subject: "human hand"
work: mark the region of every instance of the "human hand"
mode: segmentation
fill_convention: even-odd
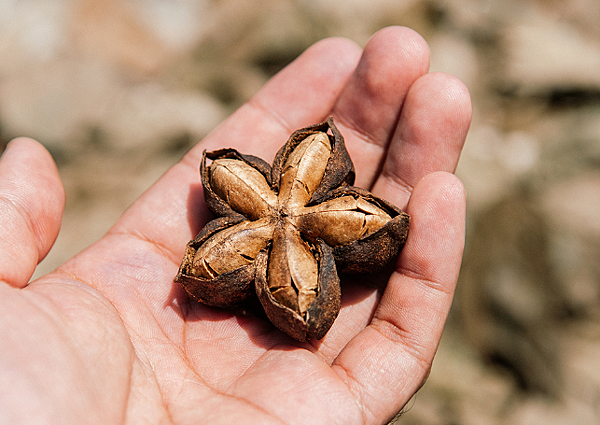
[[[453,175],[470,124],[471,106],[467,90],[457,79],[445,74],[427,74],[430,53],[423,39],[407,28],[390,27],[375,34],[363,52],[349,40],[327,39],[311,47],[165,174],[121,218],[104,237],[53,272],[27,285],[38,262],[47,254],[59,230],[65,196],[55,166],[44,148],[29,139],[12,142],[0,161],[0,336],[0,423],[208,423],[291,424],[384,423],[394,416],[424,383],[432,363],[453,296],[464,246],[465,196],[461,183]],[[229,147],[270,160],[292,131],[324,119],[333,114],[357,170],[356,183],[406,210],[412,217],[408,239],[391,274],[384,276],[361,276],[342,284],[342,309],[330,332],[321,340],[300,344],[249,312],[214,309],[188,300],[174,281],[186,244],[210,218],[204,204],[198,171],[202,150]]]

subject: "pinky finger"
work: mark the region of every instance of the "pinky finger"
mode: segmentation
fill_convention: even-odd
[[[451,304],[463,253],[465,230],[465,192],[461,182],[452,174],[445,172],[435,172],[423,178],[415,187],[406,211],[411,215],[411,225],[407,241],[400,255],[396,271],[391,277],[372,320],[343,350],[333,364],[359,401],[364,410],[365,423],[379,423],[392,417],[412,396],[424,382],[428,375]]]

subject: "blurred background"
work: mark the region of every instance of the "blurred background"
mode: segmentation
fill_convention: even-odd
[[[399,424],[599,424],[600,413],[600,1],[591,0],[0,0],[0,152],[11,137],[26,135],[40,140],[55,157],[67,192],[67,203],[62,230],[54,248],[35,275],[46,273],[102,235],[130,203],[196,143],[258,90],[271,76],[317,40],[330,36],[347,36],[363,46],[373,32],[387,25],[406,25],[422,33],[432,49],[431,69],[457,75],[469,88],[475,105],[473,122],[458,172],[468,191],[468,223],[467,246],[455,302],[429,381],[409,404]]]

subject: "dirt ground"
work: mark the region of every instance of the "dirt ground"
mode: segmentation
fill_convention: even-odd
[[[397,421],[404,424],[469,425],[600,424],[600,177],[600,3],[596,0],[189,0],[19,0],[0,0],[0,149],[14,136],[26,135],[42,141],[56,159],[68,195],[64,223],[54,249],[39,267],[36,276],[46,273],[102,235],[130,203],[188,150],[261,87],[266,80],[314,42],[328,36],[347,36],[363,46],[371,34],[386,25],[406,25],[420,32],[431,46],[431,70],[452,73],[464,81],[473,96],[474,119],[458,172],[468,191],[467,246],[455,303],[429,380]]]

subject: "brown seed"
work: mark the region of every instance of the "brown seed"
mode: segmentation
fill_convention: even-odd
[[[267,217],[256,221],[245,221],[215,234],[205,242],[201,246],[196,252],[193,263],[193,273],[204,278],[212,278],[252,263],[260,251],[265,248],[272,238],[274,225],[271,218]]]
[[[293,210],[296,208],[303,207],[309,200],[321,181],[331,153],[331,148],[329,139],[325,133],[317,133],[308,137],[301,142],[288,158],[282,172],[279,199],[279,203],[281,207],[287,210]]]
[[[322,238],[331,246],[347,244],[369,235],[383,227],[391,218],[385,211],[361,198],[346,196],[324,202],[311,207],[307,207],[298,211],[294,218],[296,225],[314,238]]]
[[[273,246],[269,260],[268,275],[268,285],[273,295],[278,301],[302,315],[304,314],[315,297],[318,289],[318,265],[313,253],[308,245],[302,238],[299,231],[289,222],[284,222],[281,226],[276,228],[273,240]]]
[[[232,159],[219,159],[212,163],[209,170],[211,182],[211,186],[217,195],[227,202],[234,210],[243,214],[254,220],[269,214],[277,201],[277,196],[271,189],[267,183],[265,178],[259,171],[247,164],[241,161]]]

